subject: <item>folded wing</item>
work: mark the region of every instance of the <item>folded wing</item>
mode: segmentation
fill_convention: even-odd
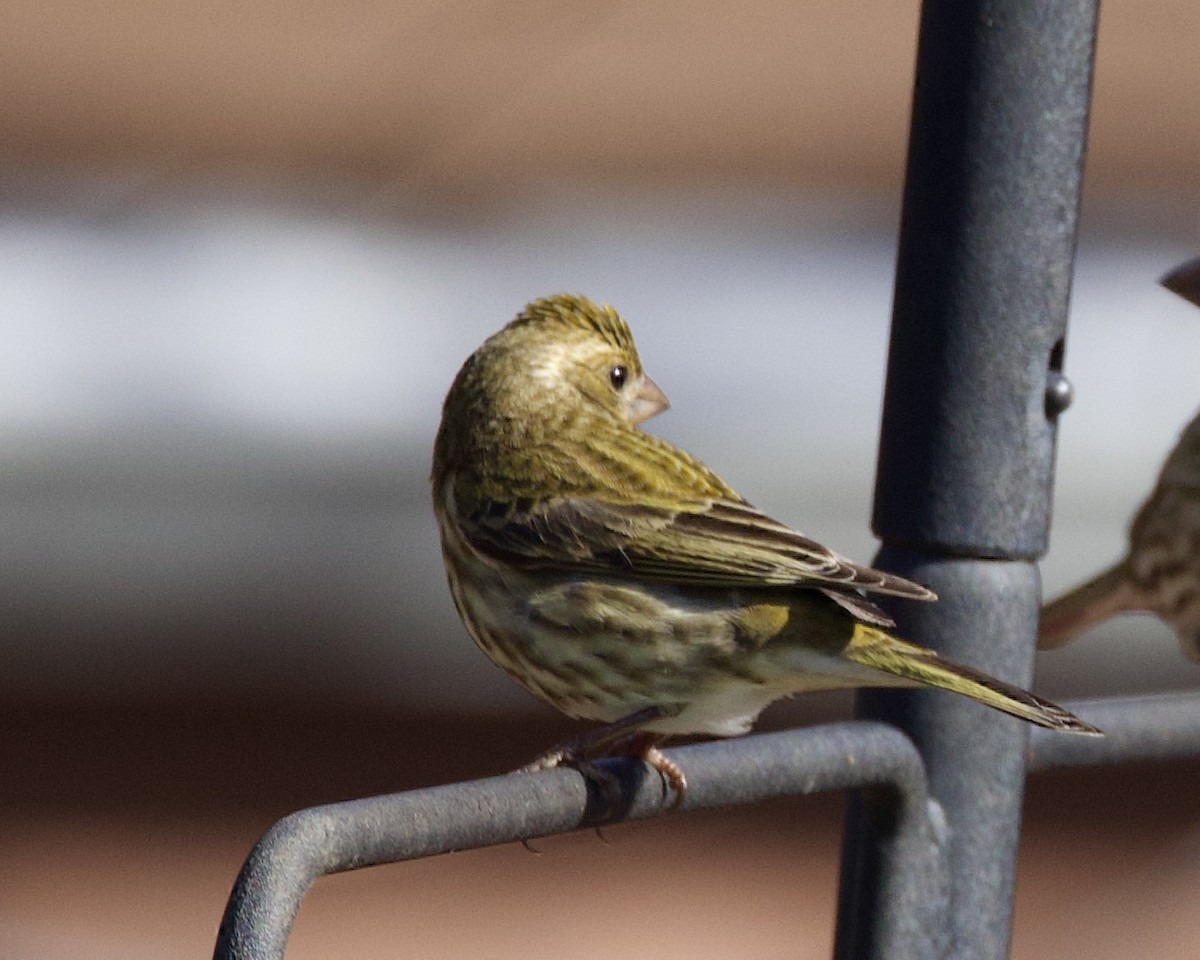
[[[853,563],[738,500],[709,500],[679,504],[624,504],[589,498],[573,497],[546,501],[480,504],[470,514],[468,526],[474,547],[503,561],[524,568],[551,568],[612,576],[626,576],[680,585],[749,588],[810,588],[820,590],[859,619],[879,625],[891,625],[892,621],[862,594],[868,592],[925,600],[936,599],[929,589],[897,576]]]

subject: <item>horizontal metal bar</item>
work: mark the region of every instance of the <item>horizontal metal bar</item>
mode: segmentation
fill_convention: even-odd
[[[1066,736],[1039,728],[1032,732],[1027,753],[1027,769],[1034,771],[1080,766],[1111,765],[1125,762],[1167,760],[1191,757],[1200,758],[1200,691],[1137,697],[1130,697],[1075,701],[1067,706],[1076,714],[1099,727],[1105,733],[1104,737]]]
[[[610,805],[604,791],[572,769],[562,768],[535,774],[522,773],[317,807],[293,813],[272,826],[253,849],[234,885],[213,954],[217,960],[277,960],[282,957],[294,917],[309,886],[322,875],[363,867],[554,834],[618,819],[638,819],[659,815],[671,802],[660,777],[639,761],[601,761],[601,767],[615,778]],[[898,831],[910,837],[928,836],[924,767],[915,747],[903,733],[885,724],[850,722],[673,748],[671,755],[687,773],[688,789],[679,810],[705,809],[830,790],[886,785],[897,793]]]

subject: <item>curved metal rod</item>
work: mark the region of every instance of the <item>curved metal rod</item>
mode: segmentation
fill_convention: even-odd
[[[245,862],[229,898],[214,953],[216,960],[280,960],[301,901],[314,881],[327,874],[548,835],[619,820],[645,819],[664,812],[671,800],[660,778],[641,762],[614,759],[600,764],[615,780],[609,795],[571,768],[503,776],[309,808],[280,819],[262,836]],[[892,812],[881,827],[887,834],[882,856],[893,858],[893,866],[848,863],[848,869],[898,878],[894,888],[881,897],[874,942],[919,945],[933,927],[922,918],[944,907],[944,877],[937,815],[928,802],[923,762],[910,739],[888,724],[854,721],[674,748],[670,753],[687,771],[689,786],[679,811],[707,809],[838,789],[883,788],[873,792],[874,802]],[[1038,729],[1032,732],[1028,753],[1029,770],[1200,756],[1200,693],[1074,702],[1068,708],[1106,730],[1105,738],[1072,737]],[[899,956],[929,953],[919,946]]]
[[[609,804],[604,791],[570,768],[515,774],[299,810],[275,823],[256,844],[234,884],[216,943],[215,960],[277,960],[282,957],[295,915],[310,885],[324,874],[548,835],[617,820],[655,817],[672,802],[660,777],[639,761],[617,760],[601,762],[615,780]],[[911,850],[906,838],[919,841],[930,836],[923,764],[912,742],[895,728],[879,723],[849,722],[680,747],[670,752],[687,772],[689,788],[678,810],[704,809],[837,789],[885,786],[898,813],[895,829],[901,851]]]

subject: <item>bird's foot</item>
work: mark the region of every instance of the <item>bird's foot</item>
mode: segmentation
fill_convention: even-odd
[[[517,772],[534,772],[569,765],[599,787],[610,807],[620,799],[617,778],[595,762],[603,758],[627,756],[641,759],[664,778],[666,788],[674,793],[674,800],[667,809],[676,809],[683,800],[688,783],[680,767],[658,749],[665,737],[640,730],[641,725],[666,715],[668,711],[658,707],[649,708],[560,744],[520,768]]]
[[[683,801],[687,790],[687,780],[681,768],[661,751],[657,745],[648,745],[641,754],[642,760],[662,775],[665,779],[666,785],[674,794],[674,800],[667,809],[677,809]]]
[[[520,767],[515,772],[527,773],[553,769],[560,766],[567,766],[578,771],[585,779],[595,784],[602,794],[608,808],[613,809],[620,800],[619,780],[611,773],[593,762],[600,757],[590,756],[577,745],[577,741],[571,741],[560,745],[540,755],[531,762]]]

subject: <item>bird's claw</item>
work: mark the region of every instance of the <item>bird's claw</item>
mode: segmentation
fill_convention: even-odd
[[[516,772],[537,772],[567,765],[576,770],[600,789],[607,804],[611,807],[620,799],[617,777],[596,763],[596,759],[565,745],[550,750],[519,768]],[[639,758],[664,778],[664,788],[675,796],[666,809],[671,810],[677,809],[682,803],[687,791],[687,779],[679,765],[669,758],[654,744],[630,744],[627,751],[615,755],[626,755]]]
[[[664,778],[666,788],[674,792],[674,799],[666,809],[673,810],[682,805],[687,789],[687,781],[682,769],[656,746],[648,746],[641,755],[644,762],[655,770]]]
[[[567,766],[576,770],[587,780],[595,784],[603,795],[607,806],[612,809],[620,799],[620,792],[617,779],[613,774],[596,764],[594,760],[573,749],[569,745],[555,748],[539,756],[529,763],[519,768],[516,772],[526,773],[548,770],[561,766]]]

